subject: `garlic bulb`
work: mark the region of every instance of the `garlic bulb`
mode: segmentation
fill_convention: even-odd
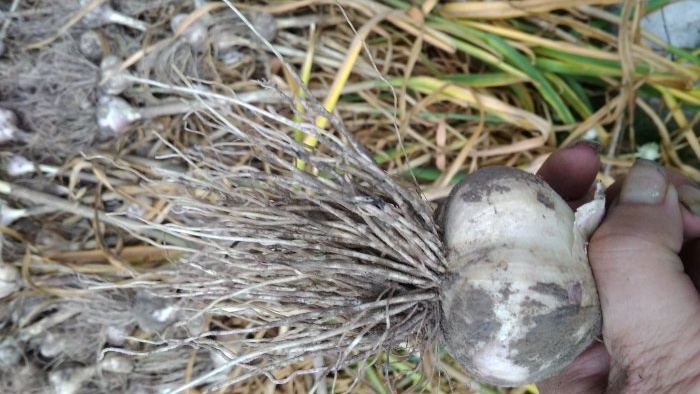
[[[206,50],[208,38],[209,38],[208,28],[205,22],[200,19],[194,21],[188,26],[184,30],[181,34],[188,44],[194,49],[201,52]],[[183,23],[189,15],[185,14],[177,14],[171,19],[170,24],[171,30],[175,33],[178,31]]]
[[[98,102],[97,115],[97,123],[102,131],[116,134],[120,134],[127,130],[134,121],[141,119],[141,114],[124,100],[118,97],[108,96],[101,96]]]
[[[1,299],[17,291],[21,288],[21,276],[20,272],[18,268],[12,265],[0,261],[0,299]]]
[[[0,226],[8,226],[20,219],[28,216],[27,209],[17,209],[9,207],[4,201],[0,200]]]
[[[113,346],[122,346],[126,343],[127,339],[131,334],[134,328],[134,325],[129,325],[125,326],[108,326],[105,331],[105,335],[107,343]]]
[[[101,36],[97,31],[93,30],[87,30],[81,34],[79,41],[79,49],[80,53],[88,59],[92,61],[99,61],[103,56],[106,51],[104,47],[103,40]]]
[[[142,31],[147,31],[149,27],[147,23],[115,11],[106,1],[89,10],[83,17],[82,22],[91,27],[97,27],[109,24],[116,24]],[[79,0],[78,3],[82,8],[91,4],[91,0]]]
[[[480,380],[500,386],[513,386],[541,380],[554,374],[575,358],[601,332],[601,314],[597,292],[587,257],[586,246],[589,233],[602,219],[604,208],[601,189],[594,201],[583,206],[576,217],[565,201],[540,178],[527,172],[505,167],[488,167],[473,173],[453,190],[441,214],[449,273],[445,280],[442,298],[442,328],[446,347],[453,357]]]
[[[136,295],[132,309],[133,316],[138,325],[143,331],[151,333],[160,333],[177,320],[179,308],[171,303],[168,299],[156,297],[144,291],[140,291]]]
[[[54,370],[49,373],[48,380],[55,394],[74,394],[79,393],[85,383],[92,378],[95,372],[95,368],[92,366],[87,367],[71,367],[58,369]]]
[[[23,354],[23,350],[21,344],[9,337],[0,342],[0,372],[9,370],[19,364],[22,360]]]
[[[66,343],[65,339],[58,335],[49,331],[45,333],[39,345],[39,351],[42,356],[48,359],[51,359],[59,356],[66,351]]]
[[[13,111],[4,108],[0,108],[0,144],[8,142],[16,141],[18,137],[17,121],[17,117]]]
[[[112,55],[109,55],[102,60],[100,64],[100,79],[108,78],[101,84],[101,88],[104,93],[108,95],[118,95],[129,89],[132,85],[132,81],[128,78],[132,75],[126,70],[120,71],[122,60],[116,56]]]
[[[35,170],[35,166],[30,160],[25,157],[21,155],[13,155],[5,164],[5,172],[10,176],[14,177],[22,175],[27,174],[33,173]]]
[[[132,372],[134,368],[134,362],[130,359],[125,356],[120,355],[116,354],[109,354],[104,357],[104,359],[99,363],[99,367],[102,371],[115,373],[120,374],[127,374]]]

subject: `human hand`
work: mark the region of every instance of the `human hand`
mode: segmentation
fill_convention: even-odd
[[[679,393],[700,392],[700,296],[697,290],[700,286],[700,215],[694,215],[687,207],[700,203],[700,192],[691,180],[671,170],[666,170],[648,161],[638,161],[624,180],[611,186],[607,193],[611,205],[605,219],[590,241],[589,258],[599,293],[603,315],[603,342],[594,344],[556,376],[538,384],[541,393]],[[601,164],[594,149],[585,143],[553,154],[542,167],[538,173],[575,208],[590,197],[591,185]],[[685,206],[679,203],[679,193]]]

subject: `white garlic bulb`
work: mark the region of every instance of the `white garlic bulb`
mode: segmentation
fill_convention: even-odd
[[[585,349],[601,331],[601,313],[596,287],[588,261],[586,248],[589,232],[597,226],[605,211],[601,192],[596,200],[584,206],[576,217],[565,201],[540,178],[530,173],[507,167],[487,167],[470,175],[453,190],[441,214],[449,273],[445,280],[442,298],[444,344],[455,359],[480,380],[499,386],[514,386],[541,380],[556,373]]]
[[[101,88],[104,93],[108,95],[118,95],[129,89],[132,85],[132,81],[128,78],[132,75],[126,70],[119,71],[123,61],[118,57],[113,55],[108,55],[100,62],[100,79],[108,78],[102,83]]]
[[[18,268],[12,265],[0,261],[0,299],[10,295],[17,291],[21,288],[21,276],[20,272]]]
[[[88,59],[92,61],[99,61],[103,56],[106,51],[103,47],[103,40],[101,36],[97,31],[93,30],[87,30],[80,35],[79,42],[79,49],[80,53]]]
[[[18,122],[16,114],[12,111],[4,108],[0,108],[0,144],[8,142],[13,142],[17,140],[19,131],[17,127]]]
[[[134,325],[130,324],[125,326],[108,326],[105,331],[105,337],[106,341],[109,345],[116,346],[122,346],[126,343],[127,339],[133,331]]]
[[[48,380],[55,394],[74,394],[79,393],[83,386],[89,379],[93,377],[96,369],[92,366],[87,367],[74,367],[62,368],[51,371],[48,376]]]
[[[22,360],[23,354],[23,350],[21,344],[9,337],[8,337],[1,341],[0,342],[0,372],[6,371],[10,370],[18,365]]]
[[[5,172],[10,176],[14,177],[32,173],[35,171],[35,166],[30,160],[25,157],[21,155],[13,155],[5,164]]]
[[[97,123],[101,130],[107,133],[120,134],[127,130],[134,121],[141,119],[141,114],[124,100],[118,97],[110,96],[101,96],[98,102],[97,115]]]
[[[126,356],[115,354],[107,354],[101,362],[100,360],[99,366],[102,371],[120,374],[127,374],[132,372],[134,368],[134,362]]]
[[[139,291],[136,295],[132,309],[133,316],[138,325],[143,331],[151,333],[160,333],[177,320],[179,313],[179,308],[166,298],[160,298],[152,295],[144,291]]]
[[[57,357],[64,353],[66,350],[66,343],[65,338],[62,338],[62,336],[51,332],[46,332],[43,337],[39,345],[39,351],[42,356],[49,359]]]
[[[114,10],[108,2],[102,2],[88,11],[82,19],[82,22],[88,26],[93,27],[97,27],[112,24],[116,24],[142,31],[147,31],[149,27],[147,23],[118,12]],[[91,0],[79,0],[78,3],[81,7],[85,7],[91,4]]]
[[[188,26],[184,30],[181,34],[182,36],[193,49],[201,52],[206,50],[209,36],[207,24],[201,18],[194,21]],[[190,15],[185,14],[177,14],[171,19],[170,24],[171,30],[175,33],[179,30],[181,26]]]

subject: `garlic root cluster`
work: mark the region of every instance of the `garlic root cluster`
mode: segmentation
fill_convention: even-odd
[[[583,351],[601,331],[601,315],[598,297],[586,250],[588,234],[600,221],[604,212],[602,193],[575,214],[561,197],[540,178],[527,172],[505,167],[487,167],[472,174],[453,190],[441,214],[449,274],[443,283],[442,306],[442,327],[446,348],[466,369],[483,381],[500,386],[513,386],[541,380],[556,373]]]

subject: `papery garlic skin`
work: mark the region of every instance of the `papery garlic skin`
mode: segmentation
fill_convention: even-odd
[[[454,358],[471,373],[484,382],[500,386],[514,386],[539,381],[556,373],[583,351],[601,331],[601,315],[598,297],[586,250],[588,232],[595,228],[602,217],[603,205],[599,199],[587,206],[577,218],[564,200],[540,178],[527,172],[505,167],[487,167],[469,175],[451,194],[441,214],[449,271],[443,286],[442,303],[443,316],[442,325],[445,345]]]

